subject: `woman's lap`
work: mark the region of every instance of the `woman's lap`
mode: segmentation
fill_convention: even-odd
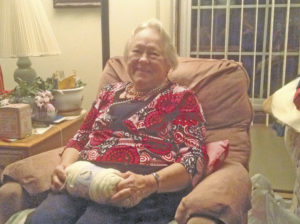
[[[27,219],[25,224],[36,224],[40,223],[47,224],[74,224],[78,218],[82,215],[85,210],[88,201],[82,199],[71,197],[70,195],[63,193],[58,194],[50,193],[47,198],[43,201]]]
[[[141,203],[132,208],[122,208],[105,205],[101,205],[78,198],[75,198],[66,194],[50,194],[47,198],[26,221],[26,224],[41,224],[39,223],[48,224],[87,224],[85,223],[94,224],[112,224],[110,223],[119,224],[165,224],[173,219],[176,209],[184,193],[179,193],[154,194],[140,202]]]

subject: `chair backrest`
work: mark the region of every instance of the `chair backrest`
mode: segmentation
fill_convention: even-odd
[[[251,147],[249,131],[253,115],[252,107],[247,92],[249,84],[249,79],[247,73],[241,64],[230,60],[226,60],[189,58],[180,58],[177,69],[169,73],[169,79],[173,82],[186,86],[194,90],[203,108],[207,123],[207,142],[212,142],[227,139],[230,141],[230,151],[227,159],[233,161],[240,162],[248,169]],[[107,63],[100,77],[99,89],[110,83],[130,80],[126,70],[126,66],[122,57],[113,57]]]

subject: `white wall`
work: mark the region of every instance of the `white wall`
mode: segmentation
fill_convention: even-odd
[[[151,18],[157,18],[161,20],[165,28],[171,36],[171,22],[172,20],[170,12],[171,12],[171,4],[172,0],[128,0],[124,1],[118,0],[109,0],[110,13],[110,38],[111,56],[123,54],[123,49],[128,38],[131,34],[135,27],[141,23]]]
[[[57,9],[53,8],[53,0],[41,0],[44,6],[49,19],[62,52],[60,56],[51,56],[35,58],[31,58],[32,66],[36,71],[38,75],[44,78],[51,76],[56,70],[63,70],[66,75],[71,74],[74,69],[87,85],[84,91],[85,96],[83,106],[86,110],[89,108],[96,94],[98,82],[98,78],[101,74],[102,68],[101,26],[101,8],[71,8]],[[170,30],[170,0],[109,0],[110,12],[110,38],[111,56],[119,55],[123,55],[123,48],[130,34],[136,25],[150,18],[156,17],[161,18],[167,30]],[[3,72],[5,85],[6,89],[12,89],[16,85],[13,79],[13,73],[16,67],[16,59],[5,59],[1,58],[0,62]]]

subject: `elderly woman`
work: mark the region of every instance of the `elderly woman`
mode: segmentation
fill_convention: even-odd
[[[131,82],[109,85],[102,90],[80,129],[68,143],[62,155],[60,164],[56,168],[52,176],[52,190],[56,192],[50,194],[47,198],[28,219],[26,223],[52,223],[65,224],[74,223],[78,224],[131,223],[166,223],[173,219],[178,205],[181,199],[190,189],[192,178],[196,173],[198,177],[204,174],[207,161],[207,154],[204,146],[205,136],[204,118],[201,107],[192,91],[169,81],[167,75],[170,69],[174,69],[177,64],[177,56],[169,37],[157,20],[150,20],[136,29],[128,42],[124,53]],[[114,167],[121,171],[120,176],[124,179],[117,185],[117,191],[106,204],[100,204],[84,199],[74,198],[62,190],[66,177],[66,167],[78,160],[85,160],[90,161],[102,167]],[[131,207],[127,208],[117,206],[120,202],[129,198],[131,202]],[[196,170],[196,163],[202,164],[203,170]]]

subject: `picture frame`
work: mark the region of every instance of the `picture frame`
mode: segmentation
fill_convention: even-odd
[[[56,8],[74,7],[100,7],[101,5],[101,0],[53,0],[53,7]]]

